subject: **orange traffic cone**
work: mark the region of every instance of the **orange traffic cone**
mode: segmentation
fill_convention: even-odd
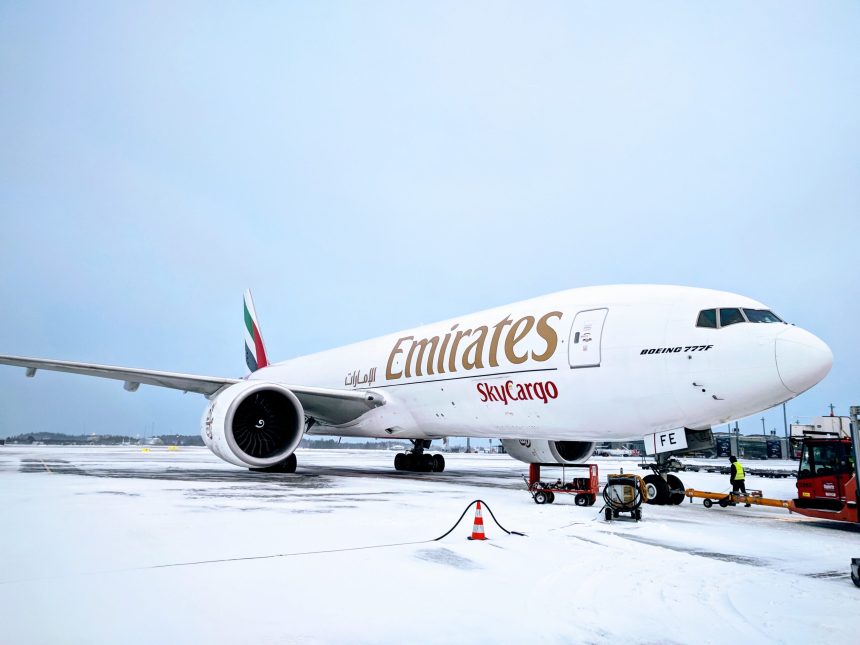
[[[472,534],[468,539],[473,540],[485,540],[487,539],[484,532],[483,518],[482,517],[481,502],[477,501],[475,516]]]

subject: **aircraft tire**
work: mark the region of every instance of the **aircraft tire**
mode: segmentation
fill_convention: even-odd
[[[295,473],[297,466],[297,458],[294,452],[282,463],[283,468],[282,472],[291,473]]]
[[[443,455],[439,454],[435,454],[433,457],[433,472],[439,473],[444,471],[445,467],[445,460]]]
[[[676,476],[668,473],[666,481],[669,487],[672,491],[669,497],[669,503],[673,505],[679,505],[684,501],[685,497],[684,492],[677,492],[684,490],[683,482]]]
[[[297,465],[297,458],[295,454],[292,454],[284,460],[271,466],[260,468],[250,468],[249,470],[256,472],[283,473],[295,473]]]
[[[400,471],[404,470],[405,463],[405,459],[406,455],[403,453],[399,453],[395,455],[394,462],[394,466],[395,470]]]
[[[668,503],[670,498],[669,485],[658,475],[653,474],[643,477],[648,493],[648,497],[647,504],[664,505]]]

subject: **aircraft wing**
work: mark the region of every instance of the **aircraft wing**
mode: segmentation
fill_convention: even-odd
[[[203,394],[209,396],[226,386],[241,382],[243,379],[204,376],[142,369],[110,366],[88,363],[0,355],[0,364],[24,367],[27,371],[27,376],[34,376],[38,369],[65,372],[124,381],[126,390],[134,391],[142,384],[150,385]],[[281,384],[292,392],[302,404],[307,415],[322,423],[337,425],[351,422],[370,410],[385,404],[384,396],[376,392],[343,390]]]
[[[150,370],[109,366],[96,364],[22,357],[0,355],[0,364],[19,366],[27,368],[27,376],[34,376],[37,369],[65,372],[125,381],[127,390],[134,391],[140,383],[208,395],[213,394],[224,386],[240,382],[240,379],[219,378]]]

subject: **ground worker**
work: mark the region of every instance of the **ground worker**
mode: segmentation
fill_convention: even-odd
[[[746,496],[745,481],[745,473],[742,465],[735,456],[730,456],[731,467],[730,482],[732,486],[732,492],[736,494],[740,493]],[[744,504],[746,508],[751,506],[748,501]]]

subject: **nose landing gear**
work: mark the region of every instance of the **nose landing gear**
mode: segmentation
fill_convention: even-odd
[[[416,472],[443,472],[445,467],[445,462],[444,457],[440,454],[425,454],[424,449],[430,447],[431,440],[411,440],[413,444],[413,449],[405,453],[399,453],[395,456],[394,463],[395,469],[399,471]]]
[[[681,464],[675,459],[659,460],[658,454],[658,463],[648,465],[654,473],[643,477],[648,495],[647,504],[666,505],[679,505],[685,498],[685,489],[682,481],[670,471],[677,470]]]

